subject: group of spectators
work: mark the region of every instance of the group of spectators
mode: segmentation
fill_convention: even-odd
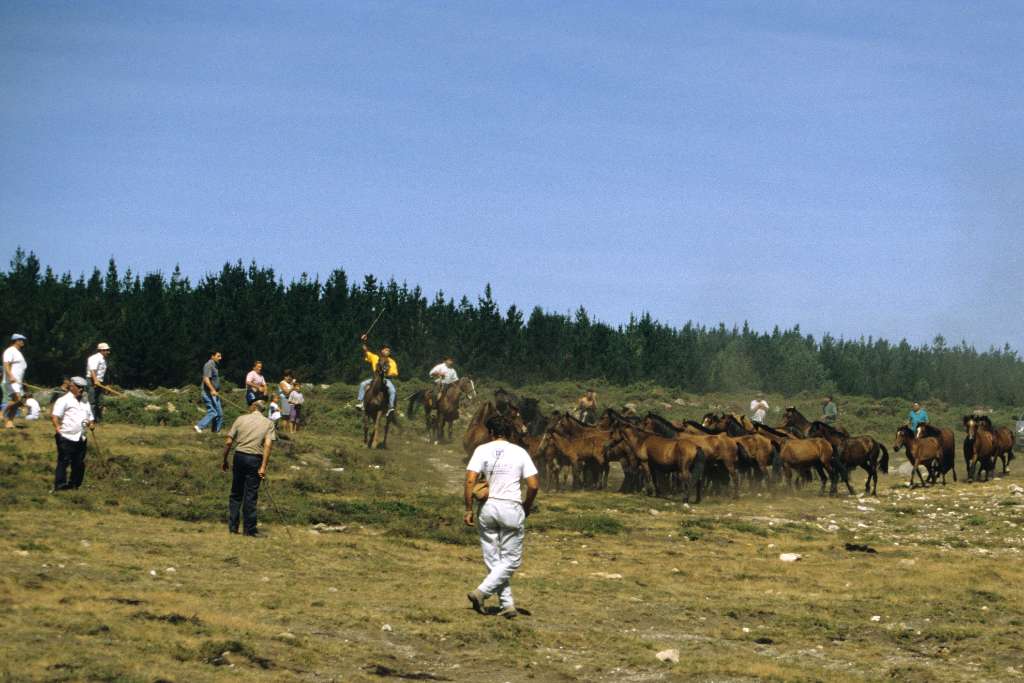
[[[284,370],[282,379],[278,382],[276,390],[271,390],[263,374],[263,362],[257,359],[245,378],[245,394],[246,404],[249,408],[258,401],[263,402],[268,417],[275,425],[282,424],[286,432],[293,433],[300,429],[304,400],[300,383],[291,369]],[[209,427],[215,433],[219,432],[223,425],[223,410],[220,393],[221,386],[219,368],[219,363],[223,358],[221,351],[214,351],[203,366],[201,382],[201,396],[207,411],[201,420],[192,427],[200,434]]]

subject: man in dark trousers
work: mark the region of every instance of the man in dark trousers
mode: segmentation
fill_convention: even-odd
[[[79,488],[84,480],[87,440],[86,429],[94,429],[95,423],[90,403],[85,397],[87,382],[83,377],[71,377],[67,392],[53,404],[51,412],[51,421],[54,427],[57,452],[57,464],[55,474],[54,491]],[[66,476],[69,465],[71,469],[70,481]]]
[[[229,497],[229,532],[238,533],[241,512],[244,535],[257,537],[257,496],[260,483],[265,476],[272,445],[276,438],[275,423],[263,415],[266,410],[266,402],[257,399],[250,406],[250,412],[237,418],[229,430],[223,455],[222,469],[225,473],[229,470],[228,455],[234,447],[232,487]]]

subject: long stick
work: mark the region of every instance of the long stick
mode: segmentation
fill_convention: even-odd
[[[386,307],[382,307],[381,311],[379,312],[377,316],[371,324],[369,328],[364,332],[363,336],[368,336],[382,316],[386,309]]]
[[[281,513],[269,490],[269,480],[265,476],[264,481],[267,497],[275,511],[278,516],[280,522],[285,530],[290,542],[293,541],[290,531],[286,525],[284,517]]]

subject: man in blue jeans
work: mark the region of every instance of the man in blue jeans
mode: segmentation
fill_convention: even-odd
[[[219,432],[223,423],[223,412],[219,395],[220,385],[218,365],[223,355],[218,351],[214,351],[211,355],[209,360],[204,364],[202,373],[201,394],[208,413],[193,427],[198,434],[212,424],[213,433]]]

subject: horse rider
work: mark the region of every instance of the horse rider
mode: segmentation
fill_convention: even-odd
[[[455,362],[453,356],[445,356],[442,362],[433,367],[428,374],[435,382],[435,392],[434,394],[435,402],[439,402],[448,390],[449,386],[458,381],[458,375],[453,366]]]
[[[578,400],[576,410],[578,419],[585,424],[595,424],[597,416],[596,391],[589,387]]]
[[[390,345],[386,343],[382,344],[379,350],[379,355],[372,352],[367,345],[368,338],[365,334],[360,337],[365,360],[371,365],[372,371],[376,373],[379,362],[385,362],[387,366],[385,381],[389,397],[389,406],[388,415],[394,412],[396,401],[396,387],[390,378],[395,377],[399,375],[397,364],[391,356]],[[356,408],[362,410],[366,390],[372,381],[372,377],[361,382],[358,391]]]

